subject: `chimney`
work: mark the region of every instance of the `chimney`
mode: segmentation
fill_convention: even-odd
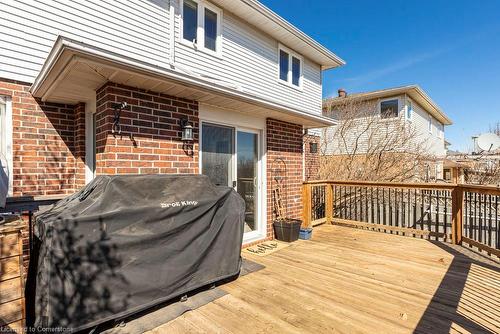
[[[345,89],[341,88],[339,89],[338,90],[338,97],[345,98],[347,95],[347,93]]]

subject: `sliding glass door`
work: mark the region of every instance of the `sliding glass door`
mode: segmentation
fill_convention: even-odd
[[[262,231],[258,231],[261,227],[259,213],[260,215],[260,152],[259,143],[260,139],[258,131],[249,130],[209,123],[202,123],[201,168],[201,172],[209,177],[214,184],[234,187],[245,201],[245,232],[247,237]]]

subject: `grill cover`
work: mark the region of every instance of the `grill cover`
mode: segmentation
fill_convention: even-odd
[[[30,263],[27,294],[34,306],[28,319],[29,324],[46,328],[63,327],[77,331],[91,327],[107,321],[124,317],[184,294],[189,291],[238,274],[241,266],[240,254],[243,236],[245,204],[243,200],[232,188],[215,186],[203,175],[128,175],[124,176],[99,176],[79,192],[59,202],[49,210],[35,217],[35,247]]]

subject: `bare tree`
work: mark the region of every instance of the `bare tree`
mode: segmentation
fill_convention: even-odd
[[[496,134],[496,135],[500,136],[500,122],[496,122],[495,124],[491,125],[490,124],[490,128],[489,131]]]
[[[406,122],[400,112],[380,114],[377,100],[365,101],[347,97],[342,104],[326,104],[324,112],[338,121],[338,126],[324,129],[321,138],[320,148],[321,152],[319,178],[326,179],[361,180],[384,181],[420,181],[428,179],[429,170],[436,170],[430,167],[435,159],[428,154],[428,146],[424,138],[413,124]]]

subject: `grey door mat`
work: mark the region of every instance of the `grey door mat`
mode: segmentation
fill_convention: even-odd
[[[194,310],[222,297],[228,293],[223,290],[223,285],[207,290],[203,290],[191,295],[184,301],[177,301],[152,309],[147,312],[143,312],[133,318],[127,319],[115,327],[100,330],[96,329],[93,333],[120,334],[129,334],[142,333],[151,330],[176,318],[189,311]],[[243,258],[239,277],[241,277],[265,268],[263,265]]]

